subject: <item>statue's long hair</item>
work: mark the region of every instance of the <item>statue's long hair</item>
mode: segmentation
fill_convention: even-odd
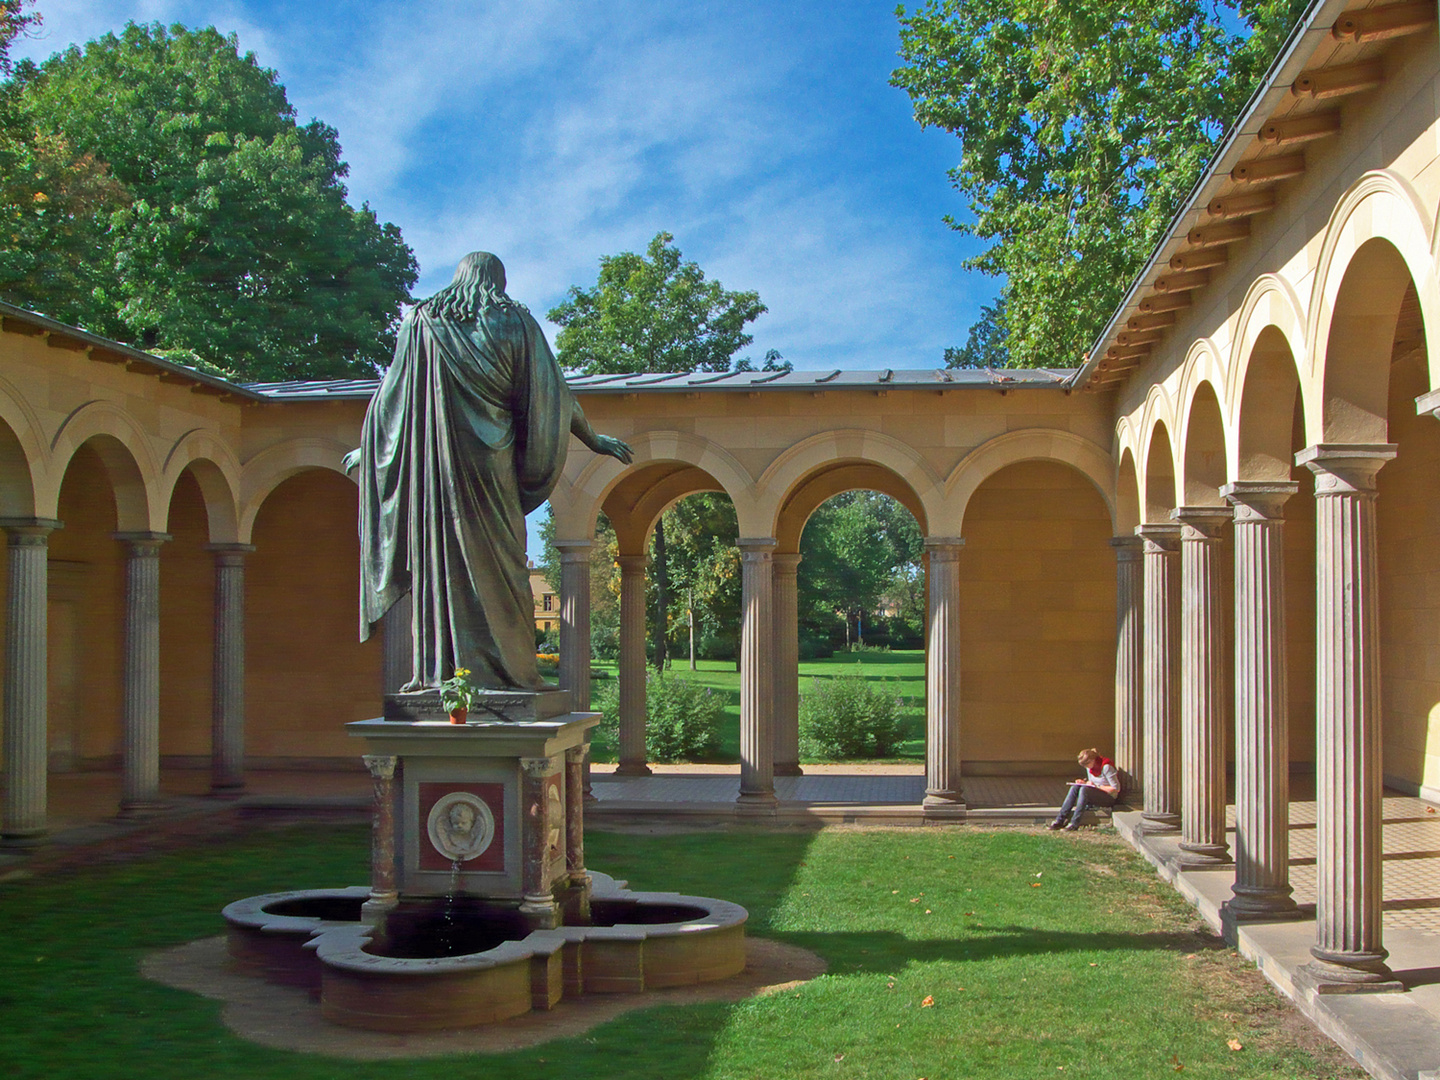
[[[518,308],[520,306],[505,293],[506,281],[505,271],[500,259],[491,253],[481,251],[468,254],[460,261],[451,284],[420,304],[420,309],[434,318],[443,318],[459,322],[475,322],[488,308]]]

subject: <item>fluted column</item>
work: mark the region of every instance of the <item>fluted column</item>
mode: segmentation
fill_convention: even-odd
[[[396,805],[401,759],[395,755],[362,755],[362,759],[372,777],[372,821],[371,886],[370,896],[362,906],[362,920],[371,926],[382,923],[387,913],[398,905],[398,877],[396,861]]]
[[[48,536],[62,524],[54,519],[11,518],[0,521],[7,534],[8,576],[5,647],[3,737],[5,792],[0,833],[7,843],[21,845],[39,841],[47,831],[47,670]]]
[[[126,585],[122,783],[121,814],[140,813],[159,806],[159,703],[160,573],[159,558],[161,545],[172,538],[167,534],[151,532],[127,532],[114,535],[127,546]]]
[[[1240,482],[1226,486],[1221,492],[1234,507],[1235,603],[1235,772],[1236,802],[1235,881],[1225,910],[1228,917],[1237,920],[1297,918],[1289,877],[1289,827],[1288,662],[1283,531],[1285,503],[1299,490],[1297,482],[1270,482]]]
[[[1144,715],[1143,692],[1144,653],[1143,624],[1144,587],[1142,541],[1136,536],[1118,536],[1111,539],[1117,562],[1117,620],[1115,686],[1115,742],[1114,759],[1122,778],[1123,790],[1128,798],[1136,798],[1141,790]]]
[[[1193,506],[1176,508],[1171,515],[1181,526],[1181,759],[1182,831],[1177,865],[1194,869],[1230,862],[1225,827],[1225,733],[1229,720],[1229,638],[1224,600],[1220,541],[1234,511],[1229,507]]]
[[[1300,451],[1295,460],[1315,473],[1317,508],[1317,901],[1315,957],[1300,973],[1321,992],[1402,989],[1385,964],[1381,919],[1382,877],[1381,683],[1375,505],[1377,472],[1397,451],[1392,444],[1345,445],[1321,444]]]
[[[236,793],[244,787],[245,637],[245,556],[255,550],[253,545],[230,543],[210,545],[215,562],[213,686],[212,699],[212,791],[219,793]]]
[[[647,557],[643,555],[619,556],[621,571],[621,603],[619,649],[619,738],[617,775],[643,776],[652,774],[647,762],[646,735],[646,699],[645,676],[646,613],[645,596]]]
[[[590,707],[590,670],[591,652],[590,629],[591,569],[590,556],[592,543],[587,540],[575,541],[556,541],[561,563],[559,652],[559,686],[571,691],[572,710],[588,711]]]
[[[414,651],[412,594],[407,592],[392,604],[381,619],[382,659],[382,693],[387,695],[399,693],[414,676]]]
[[[789,553],[773,555],[774,620],[775,624],[775,657],[774,776],[797,776],[803,774],[799,762],[798,733],[798,666],[799,662],[797,569],[801,558],[800,554]]]
[[[1143,758],[1144,807],[1140,829],[1148,833],[1177,833],[1180,823],[1179,731],[1180,709],[1180,556],[1180,525],[1157,523],[1137,526],[1136,533],[1143,540],[1144,582],[1144,664],[1143,685],[1145,718]]]
[[[774,540],[769,538],[742,538],[738,542],[742,558],[742,608],[740,694],[741,698],[740,720],[741,781],[737,807],[742,810],[771,811],[776,803],[773,779],[774,720],[775,700],[773,565]]]
[[[928,558],[928,616],[926,690],[926,789],[924,806],[936,809],[964,809],[961,786],[960,727],[961,719],[961,686],[959,558],[963,540],[956,538],[926,538],[925,547]]]

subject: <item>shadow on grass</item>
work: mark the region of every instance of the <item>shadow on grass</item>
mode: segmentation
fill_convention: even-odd
[[[1144,933],[1063,931],[1011,925],[981,927],[964,937],[919,939],[892,932],[789,932],[777,935],[790,943],[815,951],[829,959],[831,973],[887,972],[911,962],[979,962],[1075,952],[1091,953],[1110,952],[1130,953],[1159,950],[1186,954],[1227,949],[1220,939],[1187,931],[1160,931]]]

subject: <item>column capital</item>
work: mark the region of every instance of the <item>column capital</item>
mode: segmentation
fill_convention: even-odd
[[[1143,541],[1138,535],[1120,535],[1110,538],[1109,543],[1115,550],[1117,560],[1122,562],[1139,560],[1143,552]]]
[[[777,545],[777,540],[772,537],[741,537],[736,542],[737,546],[744,555],[758,554],[768,555],[772,554]]]
[[[595,544],[589,540],[556,540],[554,546],[560,554],[562,562],[589,561],[590,553]]]
[[[129,545],[131,557],[158,557],[160,545],[173,539],[171,534],[152,531],[120,531],[112,534],[112,538]]]
[[[1180,523],[1156,522],[1137,525],[1134,533],[1143,542],[1145,554],[1178,552],[1182,529]]]
[[[523,775],[534,778],[546,778],[557,770],[556,758],[552,757],[521,757],[519,761]]]
[[[802,556],[797,553],[777,553],[772,555],[775,572],[779,575],[794,576],[798,570],[798,566],[802,560]]]
[[[1234,508],[1236,522],[1271,521],[1283,521],[1284,515],[1283,510],[1285,503],[1299,491],[1299,484],[1295,481],[1238,481],[1221,487],[1220,493]]]
[[[1171,519],[1182,526],[1181,540],[1195,542],[1218,540],[1225,525],[1229,524],[1233,518],[1233,509],[1228,506],[1182,506],[1171,510]]]
[[[243,555],[255,552],[256,548],[253,544],[233,542],[218,542],[204,545],[205,550],[219,554],[234,554]]]
[[[394,778],[395,770],[399,760],[398,755],[377,755],[367,754],[362,756],[362,760],[372,776],[377,779],[390,780]]]
[[[1305,448],[1295,455],[1296,464],[1309,468],[1316,476],[1316,497],[1351,494],[1371,494],[1375,493],[1378,470],[1397,455],[1398,444],[1329,444],[1321,443]]]
[[[650,563],[649,555],[619,555],[616,560],[620,567],[623,575],[643,574]]]
[[[953,561],[958,559],[960,550],[965,544],[965,540],[960,537],[925,537],[923,541],[924,553],[933,561]]]
[[[1433,390],[1416,397],[1417,415],[1430,415],[1440,419],[1440,390]]]
[[[0,528],[7,532],[10,544],[44,543],[50,532],[64,528],[63,522],[58,519],[19,516],[21,517],[0,517]]]

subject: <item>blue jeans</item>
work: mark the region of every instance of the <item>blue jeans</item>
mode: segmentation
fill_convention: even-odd
[[[1071,787],[1060,809],[1057,819],[1062,821],[1069,817],[1072,822],[1078,822],[1087,808],[1113,806],[1117,797],[1097,787],[1076,785]]]

